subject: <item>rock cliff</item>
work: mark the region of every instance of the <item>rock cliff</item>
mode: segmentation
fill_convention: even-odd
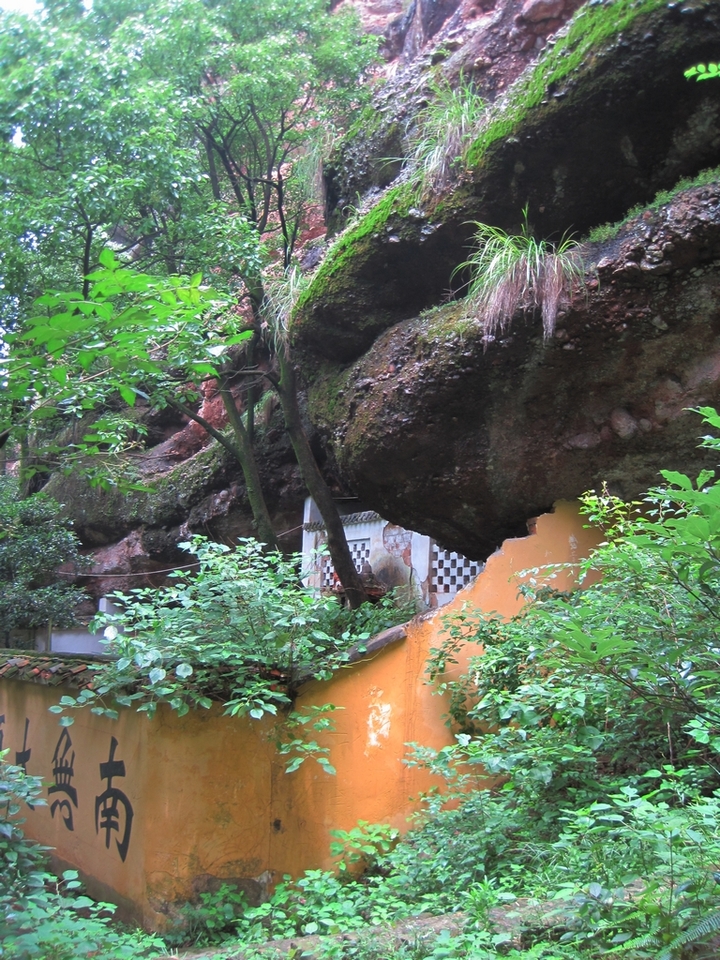
[[[390,520],[433,535],[443,546],[483,558],[506,536],[525,532],[527,519],[606,480],[621,495],[633,496],[654,482],[663,466],[692,472],[707,460],[695,447],[700,422],[686,408],[720,402],[720,176],[651,206],[655,193],[720,162],[720,83],[689,83],[682,71],[702,58],[717,60],[720,47],[720,8],[708,0],[594,0],[579,9],[578,0],[343,0],[358,7],[368,29],[381,36],[384,55],[372,108],[335,152],[326,168],[326,211],[332,231],[351,223],[330,246],[293,318],[294,349],[305,373],[309,415],[329,476],[339,492],[352,492]],[[78,531],[97,559],[94,593],[140,585],[145,573],[153,583],[166,567],[186,559],[175,545],[194,531],[229,540],[253,533],[240,471],[197,427],[178,422],[156,425],[150,459],[141,472],[155,490],[122,496],[56,477],[49,487],[75,518]],[[518,314],[506,335],[488,344],[480,317],[466,315],[457,268],[467,259],[476,220],[517,232],[525,206],[535,235],[551,239],[620,219],[636,204],[647,205],[605,241],[583,246],[587,283],[559,318],[554,337],[545,343],[538,316]],[[432,95],[432,84],[457,81],[470,80],[489,105],[456,179],[439,190],[423,192],[408,176],[404,160],[418,112]],[[271,420],[263,435],[260,459],[277,530],[296,527],[304,491],[280,423]]]
[[[687,408],[720,404],[720,183],[679,194],[672,202],[634,217],[611,242],[584,247],[590,285],[559,318],[554,338],[544,342],[540,317],[518,317],[506,336],[486,344],[480,321],[466,318],[462,301],[440,306],[390,327],[352,366],[328,366],[311,391],[311,410],[337,455],[340,467],[363,499],[395,522],[423,531],[471,557],[485,557],[507,536],[525,534],[528,519],[607,481],[612,491],[629,499],[658,481],[661,467],[693,473],[708,465],[708,455],[696,447],[701,422]]]
[[[465,173],[443,192],[427,197],[401,178],[332,248],[294,316],[295,345],[310,372],[310,413],[358,495],[389,519],[435,536],[442,543],[476,558],[488,555],[505,536],[522,532],[529,517],[606,480],[617,493],[632,497],[657,480],[661,467],[693,471],[708,461],[696,449],[699,421],[686,408],[720,400],[720,194],[717,180],[639,213],[604,245],[585,245],[588,291],[576,297],[546,344],[538,317],[518,315],[507,337],[487,344],[480,318],[466,317],[463,303],[451,302],[454,270],[466,259],[474,220],[517,231],[524,205],[536,235],[551,238],[621,218],[635,204],[650,204],[655,193],[720,162],[720,85],[688,83],[682,71],[720,49],[720,11],[714,3],[620,3],[586,5],[494,104],[468,153]]]

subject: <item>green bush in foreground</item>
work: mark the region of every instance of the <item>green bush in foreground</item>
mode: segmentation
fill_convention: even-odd
[[[80,570],[83,565],[79,541],[71,528],[72,524],[60,515],[61,505],[43,493],[37,493],[21,500],[17,479],[11,476],[0,476],[0,622],[5,644],[9,645],[11,632],[20,629],[34,630],[52,622],[55,627],[68,627],[75,623],[75,611],[78,604],[87,598],[87,594],[56,573],[63,563]]]

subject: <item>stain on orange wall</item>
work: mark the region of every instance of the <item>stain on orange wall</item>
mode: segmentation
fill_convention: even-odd
[[[221,880],[234,881],[256,898],[284,874],[299,875],[304,869],[333,866],[329,849],[331,829],[351,829],[359,819],[405,827],[421,793],[435,784],[426,771],[404,764],[410,742],[439,749],[453,740],[442,718],[448,706],[426,681],[425,669],[429,651],[440,644],[444,619],[465,604],[508,617],[520,610],[517,573],[526,569],[582,560],[599,540],[598,531],[586,530],[574,504],[559,503],[553,513],[538,518],[535,535],[507,541],[488,561],[483,573],[442,610],[409,623],[406,638],[338,672],[330,681],[308,683],[300,693],[295,709],[329,703],[336,705],[334,732],[317,737],[327,747],[338,775],[329,775],[310,759],[294,774],[285,773],[285,758],[277,755],[273,722],[222,717],[219,707],[181,717],[162,708],[153,720],[125,708],[117,722],[80,710],[66,732],[47,709],[60,698],[58,689],[20,681],[0,681],[0,714],[4,714],[3,739],[11,761],[28,749],[27,772],[45,778],[48,805],[27,813],[26,834],[54,847],[59,862],[79,868],[91,893],[120,903],[124,911],[148,927],[163,928],[176,903],[192,898]],[[572,584],[571,570],[554,582],[561,587]],[[469,645],[464,659],[479,651]],[[47,793],[54,780],[61,789]]]

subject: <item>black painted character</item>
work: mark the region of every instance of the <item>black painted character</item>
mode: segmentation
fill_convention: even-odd
[[[102,828],[106,832],[105,841],[106,849],[110,846],[111,832],[121,833],[120,823],[123,818],[124,822],[121,840],[116,840],[117,849],[123,862],[126,858],[130,840],[133,816],[133,808],[127,796],[120,790],[112,785],[113,778],[125,776],[125,763],[114,759],[118,741],[112,736],[108,761],[100,764],[100,775],[102,780],[107,780],[107,788],[95,801],[95,813],[96,833]]]
[[[53,766],[52,771],[55,783],[48,788],[48,795],[59,793],[67,794],[61,799],[55,799],[52,803],[50,808],[53,819],[57,808],[61,810],[64,823],[68,831],[74,831],[73,813],[71,802],[77,808],[77,790],[73,785],[75,752],[72,748],[72,742],[66,727],[58,740],[53,756]]]
[[[31,749],[27,745],[29,726],[29,719],[25,718],[25,724],[23,746],[22,751],[16,751],[15,758],[15,764],[22,767],[25,772],[27,772],[27,764],[31,755]]]

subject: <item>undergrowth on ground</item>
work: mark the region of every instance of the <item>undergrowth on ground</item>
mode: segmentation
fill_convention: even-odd
[[[22,768],[5,762],[6,750],[0,754],[0,959],[5,960],[80,960],[87,957],[96,960],[137,960],[165,955],[165,946],[160,937],[122,928],[111,922],[116,908],[114,904],[99,903],[84,895],[76,871],[67,870],[58,878],[47,869],[45,860],[47,849],[25,838],[22,831],[23,818],[19,815],[25,805],[41,805],[46,802],[40,797],[42,786],[40,778],[27,775]]]

